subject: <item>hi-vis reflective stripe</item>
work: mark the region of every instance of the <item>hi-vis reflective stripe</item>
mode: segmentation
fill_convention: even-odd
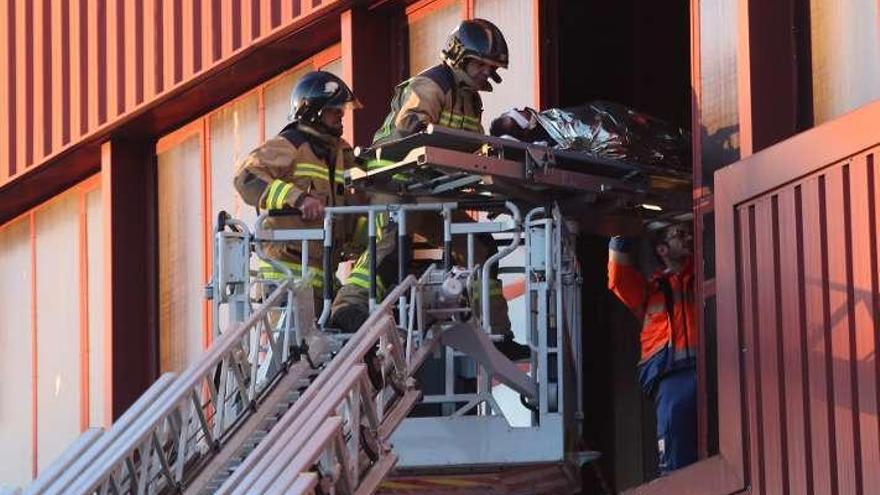
[[[261,277],[271,280],[280,280],[285,278],[284,274],[278,271],[271,265],[264,261],[260,261],[258,267]],[[323,270],[317,268],[309,267],[310,286],[318,288],[323,287]],[[290,269],[294,277],[301,277],[302,273],[302,265],[298,263],[282,261],[278,261]]]
[[[270,184],[264,205],[266,209],[282,209],[286,203],[287,199],[292,188],[293,184],[276,179]]]
[[[390,160],[376,159],[367,161],[367,170],[372,171],[387,167],[395,164],[395,162]]]
[[[344,184],[344,170],[338,169],[336,170],[335,171],[335,175],[334,179],[336,184]]]
[[[328,168],[322,165],[306,163],[296,163],[296,169],[293,175],[296,177],[302,177],[322,180],[328,183]]]
[[[475,131],[480,131],[480,120],[475,117],[455,113],[447,111],[440,112],[441,113],[438,125],[449,127],[457,127]]]

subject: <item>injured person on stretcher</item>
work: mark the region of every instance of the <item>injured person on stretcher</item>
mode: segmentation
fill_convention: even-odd
[[[503,113],[491,123],[490,132],[492,136],[512,139],[572,151],[582,151],[606,158],[622,160],[648,168],[662,169],[668,171],[686,172],[690,170],[689,140],[685,131],[666,122],[617,103],[596,101],[575,107],[564,109],[551,108],[540,112],[528,107],[522,109],[514,108]]]

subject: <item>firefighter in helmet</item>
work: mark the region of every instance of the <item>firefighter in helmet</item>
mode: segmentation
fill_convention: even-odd
[[[481,133],[482,103],[479,92],[493,90],[490,81],[500,83],[499,69],[508,67],[508,49],[502,31],[484,18],[462,21],[450,34],[442,52],[442,62],[397,85],[392,99],[390,112],[373,138],[373,146],[379,146],[389,141],[400,139],[423,130],[430,124]],[[368,315],[369,258],[366,252],[356,261],[346,285],[340,290],[333,304],[333,322],[338,327],[352,331],[356,330]],[[397,226],[382,216],[377,217],[377,257],[379,297],[397,280]],[[493,276],[490,310],[493,333],[503,335],[504,339],[497,347],[513,360],[527,359],[530,353],[528,347],[515,342],[510,327],[506,302],[503,298],[500,282]],[[427,238],[430,244],[443,245],[435,226],[425,226],[424,214],[412,214],[408,223],[413,231]],[[492,239],[488,235],[477,238],[475,253],[478,262],[485,261],[495,249]],[[453,255],[461,260],[466,248],[459,238],[453,245]],[[371,171],[391,164],[378,159],[366,164]],[[468,221],[462,212],[457,212],[454,221]],[[394,200],[374,196],[374,201],[386,202]]]
[[[273,217],[267,220],[268,229],[322,228],[325,207],[345,204],[343,181],[344,170],[354,164],[351,146],[341,138],[343,127],[342,119],[346,110],[360,106],[352,91],[339,77],[324,71],[313,71],[303,76],[291,91],[289,122],[275,137],[270,138],[243,158],[238,164],[234,180],[235,188],[246,203],[262,210],[299,209],[299,215]],[[283,243],[266,246],[265,253],[288,267],[296,278],[302,274],[300,242]],[[322,258],[322,246],[312,241],[309,250],[309,269],[311,284],[317,289],[323,285]],[[267,263],[261,262],[259,269],[264,278],[279,279],[284,276]],[[335,237],[344,234],[347,230],[341,226],[333,230]],[[334,245],[340,246],[342,239],[337,239]]]

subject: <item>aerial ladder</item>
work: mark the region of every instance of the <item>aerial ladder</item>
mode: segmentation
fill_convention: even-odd
[[[206,290],[213,306],[214,341],[201,357],[179,374],[165,373],[106,431],[88,430],[26,489],[24,493],[385,493],[571,493],[579,491],[580,467],[599,456],[580,445],[584,402],[582,394],[580,279],[574,244],[578,228],[563,215],[566,198],[589,202],[595,212],[617,212],[622,200],[633,206],[648,200],[675,208],[677,195],[656,192],[632,166],[495,140],[484,136],[434,128],[381,150],[359,150],[363,158],[381,158],[395,163],[380,170],[347,172],[348,185],[430,197],[430,201],[326,208],[323,229],[270,230],[263,226],[270,216],[296,214],[288,211],[264,213],[251,228],[221,212],[215,230],[214,273]],[[333,281],[330,263],[334,220],[350,214],[367,217],[369,253],[375,261],[378,215],[387,215],[397,226],[400,239],[408,238],[407,219],[414,215],[434,215],[444,240],[439,258],[418,274],[410,274],[411,250],[398,249],[399,280],[391,292],[378,301],[375,263],[370,274],[370,316],[357,332],[348,335],[328,327]],[[524,289],[521,306],[510,310],[532,352],[528,364],[514,364],[493,346],[489,306],[489,272],[504,261],[508,270],[522,275]],[[264,247],[273,242],[302,242],[302,274],[265,255]],[[323,292],[318,313],[309,268],[309,242],[323,245]],[[492,234],[502,245],[486,260],[474,260],[474,236]],[[465,266],[453,266],[451,252],[453,236],[464,236],[468,246]],[[282,280],[262,280],[252,265],[259,258],[286,275]],[[481,222],[453,222],[454,210],[491,212]],[[557,165],[580,160],[591,166],[581,169]],[[521,412],[519,421],[511,421],[514,408]],[[462,376],[475,386],[461,388]],[[559,201],[546,201],[548,191]]]

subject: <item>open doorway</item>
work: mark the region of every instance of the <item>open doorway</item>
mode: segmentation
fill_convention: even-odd
[[[636,0],[622,0],[615,2],[554,2],[544,14],[546,32],[555,33],[544,51],[551,69],[543,75],[550,79],[545,86],[547,106],[569,107],[595,100],[618,102],[686,129],[690,128],[691,111],[689,1],[685,0],[666,2],[643,2]],[[636,367],[639,357],[639,322],[607,289],[607,238],[583,234],[578,249],[583,275],[584,386],[585,400],[584,437],[585,448],[602,452],[602,459],[584,469],[584,493],[615,493],[641,484],[657,476],[656,428],[654,406],[639,388]],[[648,273],[653,270],[650,253],[643,253],[642,270]]]

